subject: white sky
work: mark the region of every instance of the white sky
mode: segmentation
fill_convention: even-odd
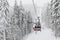
[[[42,7],[43,7],[43,5],[51,1],[49,0],[34,0],[35,5],[36,5],[41,8]],[[24,5],[30,5],[28,4],[33,5],[32,0],[21,0],[24,7]],[[11,7],[12,5],[13,7],[15,0],[8,0],[8,1]],[[40,16],[40,14],[39,14],[40,12],[41,14],[41,9],[39,9],[39,11],[38,15],[37,13],[37,15]],[[18,4],[19,6],[20,2],[19,4],[20,0],[16,0]],[[32,15],[36,15],[36,14],[34,14]]]
[[[37,4],[35,5],[42,6],[44,5],[42,4],[49,2],[51,0],[35,0],[33,1]],[[23,5],[26,4],[32,4],[32,0],[21,0]],[[9,3],[12,7],[14,4],[15,0],[8,0]],[[20,0],[17,0],[19,6],[19,4]]]

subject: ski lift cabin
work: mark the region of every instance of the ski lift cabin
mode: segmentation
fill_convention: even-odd
[[[35,26],[34,28],[33,26],[33,30],[36,31],[41,31],[41,26],[39,17],[38,16],[38,21]]]
[[[41,26],[36,26],[32,28],[35,30],[33,31],[41,31]]]

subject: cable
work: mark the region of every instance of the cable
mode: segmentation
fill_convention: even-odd
[[[37,10],[34,3],[34,0],[32,0],[33,5],[36,16],[37,16]]]

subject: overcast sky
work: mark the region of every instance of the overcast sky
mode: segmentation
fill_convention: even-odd
[[[45,4],[51,1],[49,0],[34,0],[35,6],[36,4],[38,8],[39,6],[40,8],[38,11],[39,13],[37,14],[39,17],[41,13],[41,7],[43,7],[44,5]],[[24,7],[24,5],[30,5],[28,4],[33,5],[32,0],[21,0]],[[12,5],[13,7],[15,0],[8,0],[8,1],[11,7]],[[18,4],[19,6],[20,2],[19,4],[20,0],[16,0]],[[31,15],[36,15],[35,13]],[[37,17],[35,16],[32,18]],[[31,10],[32,10],[32,9],[31,8]]]
[[[44,3],[50,2],[50,0],[34,0],[35,4],[39,6],[43,6]],[[32,0],[21,0],[23,5],[26,4],[32,4]],[[8,1],[11,6],[15,5],[14,4],[15,0],[9,0]],[[20,0],[16,0],[18,2],[18,6],[19,4]]]

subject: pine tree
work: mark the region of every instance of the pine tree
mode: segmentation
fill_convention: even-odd
[[[14,27],[12,27],[13,33],[14,34],[16,34],[16,37],[14,37],[18,40],[20,40],[22,37],[22,30],[21,26],[22,28],[21,24],[20,20],[21,22],[20,18],[21,20],[21,15],[20,8],[17,4],[16,0],[15,0],[14,11],[14,13],[12,17],[12,23]],[[17,38],[19,35],[20,38],[19,39]]]
[[[60,25],[59,24],[60,24],[60,21],[59,21],[60,20],[60,14],[59,11],[60,11],[60,8],[59,7],[60,4],[59,4],[59,0],[57,0],[55,1],[55,4],[53,4],[53,2],[54,0],[52,2],[51,7],[52,7],[51,18],[52,18],[52,24],[53,24],[53,27],[55,32],[55,36],[60,36],[60,33],[59,32],[60,32],[60,27],[59,27]],[[53,5],[55,6],[53,7]],[[53,4],[53,5],[52,4]],[[53,9],[54,8],[54,9]]]
[[[8,23],[7,18],[8,18],[7,14],[9,13],[8,6],[9,8],[9,5],[7,1],[8,0],[0,0],[0,4],[1,2],[0,7],[0,16],[1,14],[0,18],[1,22],[0,22],[2,26],[3,24],[4,31],[3,29],[4,33],[4,39],[6,39],[7,34],[6,33],[7,29],[8,25],[7,27]]]
[[[31,32],[32,22],[32,17],[30,12],[29,10],[27,14],[28,16],[27,20],[28,18],[27,23],[28,34],[29,33]]]

